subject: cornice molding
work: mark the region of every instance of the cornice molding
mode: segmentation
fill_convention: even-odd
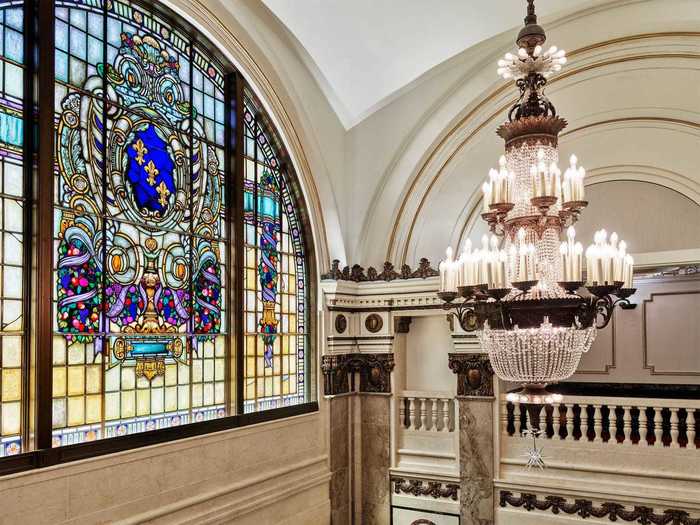
[[[364,268],[358,264],[355,264],[351,267],[346,265],[341,271],[340,266],[340,261],[336,259],[332,261],[331,268],[329,272],[321,276],[321,280],[343,280],[356,282],[379,281],[390,282],[397,279],[414,279],[419,278],[424,279],[439,275],[439,271],[431,267],[430,261],[426,258],[421,258],[417,267],[414,271],[408,264],[403,264],[399,272],[395,271],[395,267],[391,262],[386,261],[383,266],[382,272],[378,273],[376,269],[372,266],[368,267],[366,273]]]

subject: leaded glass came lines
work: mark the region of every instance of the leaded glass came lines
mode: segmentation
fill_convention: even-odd
[[[22,452],[22,408],[26,401],[23,397],[22,348],[27,335],[23,315],[23,280],[25,271],[23,253],[25,240],[24,233],[24,223],[25,189],[23,183],[23,123],[22,119],[24,91],[23,84],[24,69],[23,18],[22,2],[1,2],[0,7],[0,371],[0,457]]]
[[[194,63],[192,44],[176,29],[165,24],[157,16],[127,2],[113,1],[108,7],[61,2],[57,8],[56,47],[64,49],[69,64],[67,76],[57,75],[57,184],[59,188],[56,218],[56,334],[54,348],[54,446],[69,444],[225,416],[225,253],[223,152],[223,76],[220,67],[197,51]]]

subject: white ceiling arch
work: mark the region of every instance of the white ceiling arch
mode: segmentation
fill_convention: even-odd
[[[522,24],[526,4],[525,0],[442,0],[435,2],[420,0],[262,0],[265,4],[289,30],[311,61],[311,68],[344,127],[349,129],[408,89],[414,81],[432,68],[478,43]],[[537,14],[548,17],[595,3],[589,0],[536,0]]]

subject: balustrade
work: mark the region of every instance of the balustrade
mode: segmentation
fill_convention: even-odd
[[[454,400],[452,394],[432,392],[404,391],[399,397],[398,401],[399,407],[399,420],[402,427],[409,430],[432,432],[454,432],[455,410]]]
[[[573,395],[564,397],[557,404],[542,407],[539,416],[539,429],[543,438],[573,441],[578,440],[598,443],[693,449],[698,448],[696,428],[700,419],[700,400],[586,397]],[[502,403],[503,411],[501,418],[503,432],[510,436],[519,435],[532,424],[526,406],[508,401],[503,397]]]

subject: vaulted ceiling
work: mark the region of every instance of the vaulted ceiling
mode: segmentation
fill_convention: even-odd
[[[334,0],[262,0],[266,5],[291,32],[308,55],[320,85],[346,128],[350,128],[384,105],[416,79],[435,66],[481,41],[522,24],[526,4],[524,0]],[[548,16],[592,3],[584,0],[537,0],[537,15]]]

